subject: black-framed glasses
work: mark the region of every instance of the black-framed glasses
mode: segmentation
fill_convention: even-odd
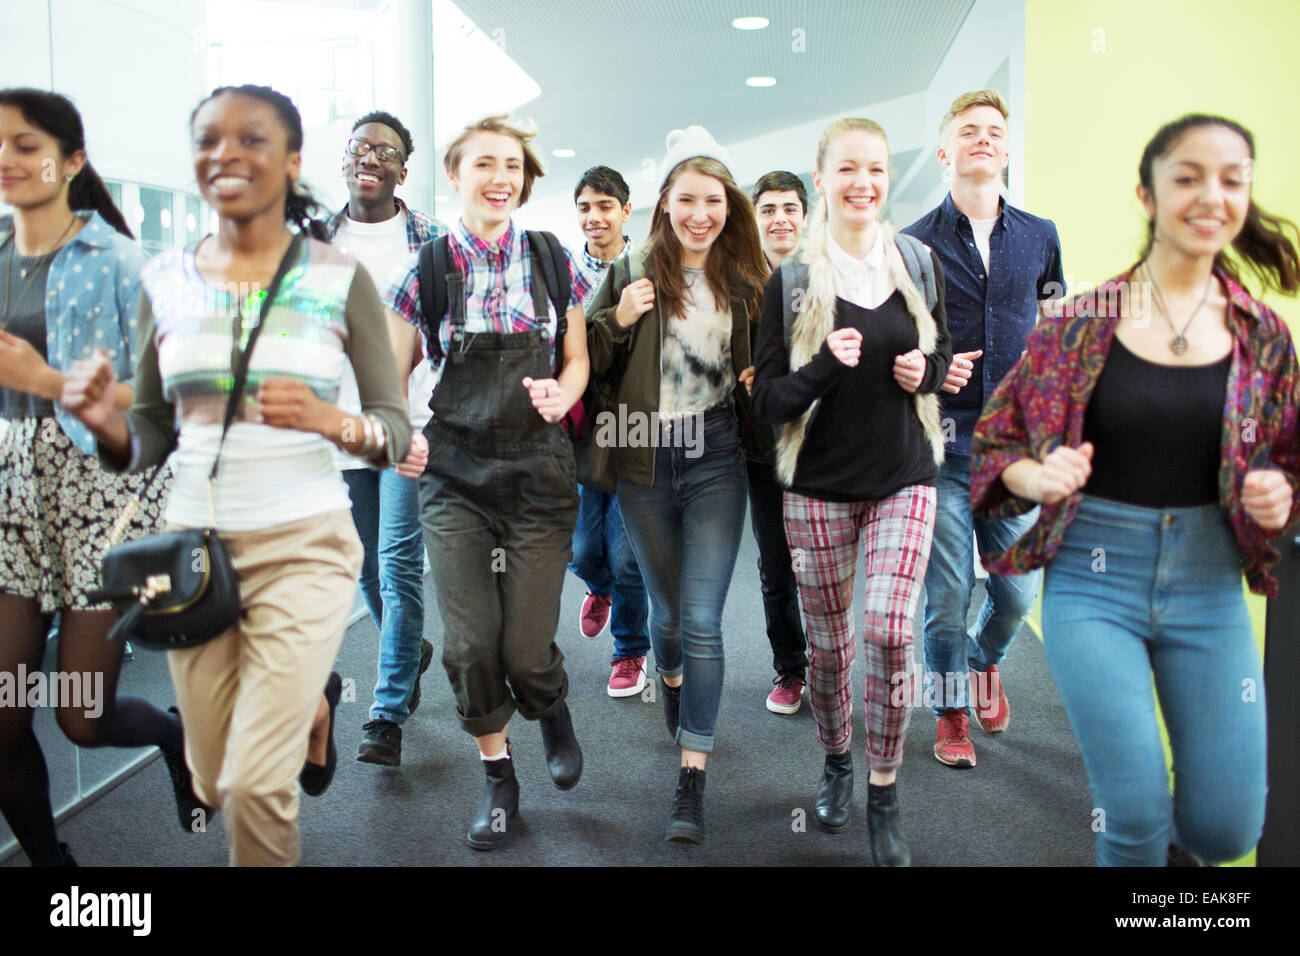
[[[404,164],[404,157],[401,151],[389,145],[377,145],[362,139],[353,138],[348,140],[346,147],[348,153],[357,157],[362,157],[372,152],[380,162]]]

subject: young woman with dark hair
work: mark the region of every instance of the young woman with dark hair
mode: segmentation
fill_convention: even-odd
[[[681,765],[666,839],[695,844],[703,841],[703,795],[707,757],[713,749],[724,667],[721,618],[740,543],[745,512],[746,477],[741,435],[750,418],[744,381],[750,369],[751,331],[766,270],[751,202],[731,177],[728,155],[702,126],[670,132],[664,173],[645,251],[632,257],[643,277],[626,284],[612,268],[593,301],[590,343],[594,375],[601,375],[617,363],[624,366],[616,400],[630,427],[614,449],[620,509],[651,599],[651,639],[660,676],[669,732],[681,750]]]
[[[299,859],[298,776],[305,763],[304,788],[322,789],[333,770],[332,726],[339,681],[330,674],[328,708],[321,699],[354,596],[362,557],[345,486],[330,457],[331,444],[383,467],[406,457],[410,429],[374,281],[356,261],[323,242],[294,236],[288,225],[314,235],[311,195],[298,185],[303,129],[289,98],[262,86],[220,88],[200,104],[191,118],[195,172],[200,192],[218,215],[218,231],[189,248],[162,253],[142,273],[140,352],[133,405],[125,414],[110,401],[115,373],[102,354],[78,364],[65,386],[63,401],[94,433],[105,465],[132,471],[155,465],[171,453],[175,479],[166,517],[172,527],[203,527],[215,520],[239,580],[242,613],[239,623],[201,646],[167,652],[197,794],[224,814],[234,865],[292,865]],[[285,255],[293,257],[251,353],[245,397],[226,439],[214,488],[207,481],[219,445],[235,360],[262,311],[261,302]],[[356,373],[364,412],[347,416],[333,405],[345,354]]]
[[[1194,113],[1161,127],[1141,155],[1137,193],[1149,217],[1147,243],[1135,267],[1072,301],[1030,335],[1024,355],[987,404],[974,432],[971,495],[975,514],[995,519],[1043,506],[1035,527],[1007,551],[982,556],[989,571],[1014,574],[1046,566],[1043,596],[1044,649],[1088,771],[1095,807],[1106,815],[1095,845],[1098,865],[1156,866],[1197,857],[1221,863],[1247,854],[1261,837],[1266,795],[1265,712],[1261,664],[1241,585],[1242,571],[1252,591],[1276,595],[1277,583],[1268,570],[1279,557],[1268,539],[1300,516],[1300,432],[1296,431],[1300,373],[1290,333],[1273,312],[1246,292],[1228,247],[1270,289],[1293,294],[1300,286],[1295,225],[1268,215],[1253,202],[1254,138],[1238,122]],[[1152,678],[1174,757],[1174,789],[1170,792]]]
[[[897,234],[880,218],[890,187],[889,149],[884,130],[870,119],[846,118],[828,125],[818,144],[814,181],[819,198],[791,271],[785,263],[766,286],[760,326],[753,397],[756,418],[778,426],[776,475],[785,489],[784,514],[809,646],[808,688],[826,761],[816,804],[816,822],[834,833],[847,827],[853,787],[851,666],[856,653],[851,615],[858,548],[865,550],[866,579],[863,636],[867,658],[865,702],[869,775],[867,812],[872,855],[876,866],[908,866],[911,858],[901,826],[896,782],[911,712],[915,607],[922,589],[935,517],[936,477],[943,450],[937,398],[953,356],[945,319],[943,275],[936,256],[914,239]],[[784,288],[788,277],[806,275],[804,294]],[[786,295],[797,301],[790,331],[785,328]]]
[[[115,519],[145,482],[144,476],[119,477],[100,470],[91,434],[59,402],[69,367],[97,347],[122,382],[107,399],[121,409],[130,405],[135,352],[136,299],[143,257],[105,187],[87,160],[82,120],[72,103],[58,94],[28,89],[0,89],[0,200],[13,207],[13,218],[0,219],[0,281],[4,287],[0,316],[0,622],[0,671],[28,692],[17,670],[40,671],[47,633],[58,614],[58,671],[102,678],[102,713],[92,717],[93,703],[58,702],[57,721],[70,740],[82,747],[158,745],[171,768],[182,826],[189,830],[196,803],[185,771],[179,719],[140,699],[116,696],[124,641],[106,641],[115,614],[87,596],[99,585],[99,563]],[[0,809],[33,865],[68,865],[72,858],[56,839],[45,760],[32,729],[33,710],[22,705],[0,707]],[[168,482],[159,480],[126,532],[130,538],[157,531]]]

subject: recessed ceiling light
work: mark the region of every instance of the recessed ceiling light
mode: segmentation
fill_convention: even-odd
[[[732,22],[732,26],[739,30],[757,30],[765,28],[769,25],[769,21],[766,17],[753,16],[736,18]]]
[[[776,78],[768,76],[754,76],[746,79],[746,84],[751,87],[770,87],[776,85]]]
[[[552,156],[559,158],[573,158],[576,154],[573,149],[565,148],[552,149]]]

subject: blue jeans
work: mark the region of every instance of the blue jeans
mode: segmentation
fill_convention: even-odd
[[[651,637],[659,673],[667,678],[683,675],[677,743],[683,749],[711,753],[724,673],[721,619],[739,548],[746,510],[746,472],[734,414],[728,406],[705,412],[703,451],[695,458],[691,447],[667,447],[663,438],[655,452],[654,484],[650,488],[619,480],[618,501],[652,602]]]
[[[613,660],[622,657],[644,658],[650,650],[650,640],[647,632],[648,608],[644,583],[625,529],[616,496],[579,486],[580,506],[572,542],[573,557],[568,569],[582,579],[591,593],[599,595],[612,595],[610,622],[614,645]]]
[[[1266,717],[1261,661],[1243,596],[1241,571],[1233,534],[1218,505],[1160,510],[1085,496],[1045,577],[1043,612],[1045,654],[1081,750],[1095,804],[1092,814],[1098,865],[1162,866],[1172,841],[1211,863],[1235,860],[1250,851],[1261,837],[1266,798]],[[1153,691],[1153,678],[1173,754],[1174,792],[1170,792]]]
[[[378,677],[369,719],[386,719],[401,726],[409,715],[408,702],[416,681],[424,627],[423,540],[419,509],[419,481],[399,476],[394,469],[376,471],[366,468],[343,471],[352,501],[352,517],[364,551],[360,585],[368,610],[380,632]]]
[[[924,647],[926,671],[926,699],[935,701],[936,717],[953,710],[969,713],[970,696],[968,670],[984,671],[1001,662],[1018,629],[1034,608],[1040,582],[1040,572],[1012,576],[990,575],[985,582],[986,592],[976,628],[969,633],[966,622],[975,579],[972,530],[982,552],[1003,551],[1021,537],[1037,520],[1038,510],[997,522],[972,517],[970,501],[970,457],[949,454],[936,479],[937,512],[925,584]]]

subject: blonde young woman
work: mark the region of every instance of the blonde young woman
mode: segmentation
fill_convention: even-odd
[[[826,762],[815,815],[822,828],[836,832],[847,826],[852,792],[850,667],[856,652],[851,619],[854,573],[859,545],[865,549],[867,578],[863,638],[867,652],[868,816],[872,853],[877,866],[910,866],[910,854],[901,827],[896,781],[910,714],[914,610],[923,584],[935,515],[935,480],[943,449],[936,394],[943,384],[953,355],[945,323],[942,270],[928,249],[909,237],[898,235],[880,218],[889,190],[889,149],[883,128],[868,119],[842,119],[830,125],[820,138],[813,181],[820,197],[798,255],[768,282],[759,329],[753,400],[756,418],[779,426],[776,475],[785,487],[784,513],[809,643],[809,691]],[[792,281],[806,291],[794,309],[785,305]],[[787,343],[786,311],[794,318]]]
[[[572,445],[559,422],[581,395],[589,375],[582,302],[588,286],[568,259],[551,265],[569,271],[570,295],[564,317],[557,315],[545,284],[545,236],[536,245],[511,217],[527,199],[542,168],[528,141],[534,136],[496,115],[466,127],[445,151],[444,168],[461,201],[462,215],[447,237],[448,274],[424,274],[417,263],[384,294],[395,310],[391,326],[399,354],[412,355],[417,326],[424,335],[436,375],[428,426],[429,461],[420,481],[421,516],[444,628],[443,658],[463,729],[474,738],[486,777],[485,791],[466,838],[477,851],[498,848],[514,833],[520,792],[507,731],[513,714],[539,722],[550,775],[556,787],[567,791],[579,782],[584,764],[566,701],[568,684],[563,655],[555,642],[562,589],[579,502]],[[446,308],[442,315],[425,315],[422,285],[436,280],[446,284]],[[568,326],[562,338],[557,334],[562,317]]]
[[[652,602],[651,639],[661,679],[668,730],[681,750],[681,764],[667,835],[668,841],[697,844],[704,840],[703,799],[706,760],[713,749],[724,667],[721,618],[740,542],[745,512],[746,478],[741,436],[750,414],[744,382],[751,376],[751,330],[760,286],[767,276],[752,205],[731,177],[728,155],[701,126],[670,132],[663,177],[645,250],[633,258],[643,277],[629,283],[611,268],[592,305],[592,374],[601,375],[617,364],[625,366],[616,397],[629,419],[653,423],[640,440],[620,443],[615,449],[619,505]]]

